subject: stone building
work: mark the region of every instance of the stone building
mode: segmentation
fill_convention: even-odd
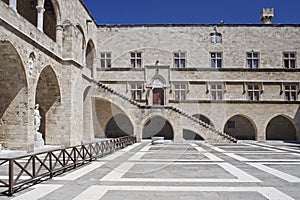
[[[98,25],[80,0],[0,0],[0,143],[3,149],[25,149],[31,152],[34,148],[34,106],[39,103],[42,120],[40,129],[46,144],[66,146],[75,145],[98,138],[128,135],[136,135],[138,139],[149,138],[154,135],[161,135],[176,142],[191,139],[202,139],[212,142],[232,142],[236,139],[261,141],[270,140],[300,140],[300,122],[299,95],[300,71],[297,64],[300,51],[300,26],[296,24],[272,24],[273,9],[263,9],[261,15],[262,24],[214,24]]]

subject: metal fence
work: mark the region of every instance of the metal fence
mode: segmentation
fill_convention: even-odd
[[[66,171],[70,170],[103,156],[114,151],[121,149],[136,142],[136,137],[131,136],[124,137],[86,144],[44,152],[17,157],[0,159],[0,187],[4,187],[4,191],[2,194],[10,196],[17,191],[25,186],[37,183],[37,182],[51,178]]]

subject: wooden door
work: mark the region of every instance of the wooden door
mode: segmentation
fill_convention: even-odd
[[[161,88],[157,88],[153,89],[153,105],[164,105],[164,90]]]

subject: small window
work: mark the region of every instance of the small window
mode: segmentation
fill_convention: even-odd
[[[248,52],[247,55],[247,68],[259,68],[259,53],[257,52]]]
[[[186,100],[187,86],[183,84],[182,85],[176,84],[175,84],[174,88],[175,100]]]
[[[256,84],[251,84],[249,85],[248,86],[248,100],[253,101],[259,101],[260,99],[261,88],[260,85]]]
[[[177,53],[174,53],[174,66],[177,68],[185,68],[186,66],[186,53],[179,52],[175,52]]]
[[[292,52],[288,52],[290,53],[283,53],[283,60],[284,68],[296,68],[296,53]]]
[[[221,68],[222,66],[222,53],[220,53],[212,52],[211,54],[210,52],[211,67],[214,68]]]
[[[111,53],[107,52],[104,52],[100,54],[100,62],[101,68],[111,68]]]
[[[142,66],[142,53],[140,52],[132,52],[130,53],[131,61],[131,67],[134,68],[141,68]]]
[[[298,91],[297,85],[285,85],[284,88],[285,100],[288,101],[297,101],[297,97]]]
[[[134,100],[141,100],[142,98],[142,94],[143,88],[142,84],[131,84],[131,99]]]
[[[212,100],[223,100],[224,96],[224,85],[222,84],[215,84],[211,85],[211,90]]]

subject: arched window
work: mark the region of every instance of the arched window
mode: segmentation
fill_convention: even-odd
[[[54,41],[56,41],[56,30],[57,20],[53,5],[51,1],[52,0],[45,0],[44,5],[45,12],[44,13],[44,24],[43,29],[44,33],[48,36]]]

